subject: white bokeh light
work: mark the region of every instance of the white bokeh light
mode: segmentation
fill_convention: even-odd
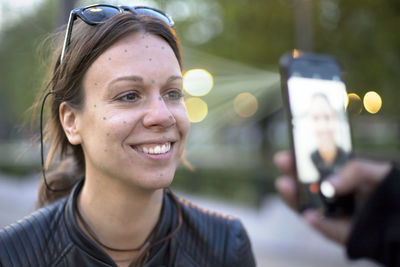
[[[207,71],[203,69],[191,69],[184,74],[183,78],[183,82],[184,90],[189,94],[193,96],[203,96],[209,93],[213,87],[214,83],[212,75]]]

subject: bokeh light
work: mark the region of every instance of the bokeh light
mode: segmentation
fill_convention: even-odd
[[[293,50],[292,54],[293,58],[297,58],[301,55],[301,51],[297,49],[293,49]]]
[[[183,86],[185,91],[189,94],[193,96],[203,96],[209,93],[213,87],[214,84],[213,77],[209,72],[203,69],[191,69],[184,74],[183,79]]]
[[[246,92],[247,93],[242,93],[238,94],[234,100],[234,109],[237,114],[241,117],[246,118],[250,117],[255,114],[258,109],[258,102],[255,96],[251,94]]]
[[[369,113],[374,114],[378,112],[381,109],[382,105],[382,100],[380,96],[377,92],[373,91],[370,91],[365,94],[363,99],[364,107]]]
[[[208,107],[206,101],[205,103],[202,99],[195,97],[193,97],[186,100],[185,99],[185,104],[190,122],[195,123],[200,122],[205,119],[208,113]]]
[[[350,93],[349,95],[348,93],[348,99],[347,112],[351,114],[360,114],[362,110],[362,103],[361,99],[358,95],[354,93]]]
[[[335,195],[335,189],[331,183],[327,181],[323,181],[321,184],[320,189],[321,192],[325,197],[330,198],[334,197]]]

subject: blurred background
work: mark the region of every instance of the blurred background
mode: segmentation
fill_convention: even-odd
[[[120,0],[106,3],[134,5],[144,4],[166,10],[176,21],[175,28],[182,42],[185,73],[184,80],[186,95],[185,100],[192,126],[187,146],[186,157],[196,170],[192,171],[183,167],[178,169],[172,188],[194,202],[206,207],[241,217],[252,240],[259,266],[377,266],[367,261],[347,262],[343,249],[316,234],[282,204],[274,189],[274,180],[278,172],[271,162],[275,151],[290,148],[281,98],[278,62],[281,55],[296,49],[334,55],[342,65],[349,95],[348,111],[351,121],[355,154],[359,156],[398,161],[400,144],[400,89],[400,36],[396,31],[400,26],[400,2],[393,0],[342,1],[338,0],[184,0],[124,1]],[[4,226],[32,211],[36,197],[36,189],[39,182],[40,161],[39,146],[31,137],[40,132],[37,121],[31,130],[28,123],[33,111],[29,109],[39,92],[43,91],[49,64],[49,48],[42,42],[51,32],[65,24],[72,8],[100,2],[69,0],[0,0],[0,226]]]

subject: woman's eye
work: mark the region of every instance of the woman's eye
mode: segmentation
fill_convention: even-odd
[[[137,101],[139,97],[137,93],[133,92],[128,92],[130,93],[125,94],[118,98],[120,100],[129,102],[133,102]]]
[[[179,100],[183,95],[181,91],[179,90],[175,90],[167,92],[166,97],[167,99],[172,100]]]

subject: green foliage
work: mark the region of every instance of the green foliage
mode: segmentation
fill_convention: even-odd
[[[368,0],[361,3],[352,1],[338,1],[340,13],[340,18],[335,28],[329,30],[323,27],[319,20],[315,20],[315,47],[317,52],[330,53],[335,55],[343,65],[350,92],[355,92],[362,96],[368,91],[373,90],[381,94],[383,101],[383,107],[380,114],[391,117],[399,117],[400,106],[398,105],[398,101],[400,94],[397,88],[400,81],[400,49],[400,36],[396,33],[396,29],[400,27],[400,5],[398,1]]]
[[[3,174],[17,178],[25,178],[32,174],[36,175],[40,173],[41,169],[38,165],[33,163],[31,164],[16,163],[12,163],[0,161],[0,172]]]
[[[383,107],[379,114],[391,117],[398,118],[400,113],[400,106],[398,102],[400,92],[397,88],[400,83],[400,35],[396,33],[400,25],[400,2],[395,0],[386,1],[382,0],[351,1],[337,0],[311,0],[313,13],[314,51],[318,53],[332,54],[342,63],[349,91],[357,93],[362,97],[367,91],[374,90],[381,94],[383,101]],[[178,25],[178,32],[183,36],[183,43],[214,54],[232,59],[257,67],[277,71],[279,58],[284,53],[296,47],[294,16],[296,0],[278,0],[274,1],[256,0],[252,1],[234,0],[217,0],[222,9],[223,32],[206,43],[198,45],[191,44],[186,40],[184,35],[191,21],[185,21]]]
[[[17,124],[22,121],[24,113],[32,104],[37,94],[41,89],[47,66],[42,63],[48,55],[46,55],[47,50],[38,50],[40,42],[53,30],[55,20],[53,16],[57,1],[52,1],[48,0],[32,13],[20,18],[19,21],[1,30],[0,51],[0,89],[2,96],[6,99],[10,109],[8,112],[11,120]],[[40,58],[42,54],[45,58]]]
[[[293,12],[290,0],[270,1],[261,0],[255,1],[229,0],[217,0],[222,9],[223,32],[208,42],[198,46],[199,49],[207,52],[262,68],[267,68],[277,70],[277,64],[282,53],[286,52],[294,48],[294,39]],[[178,25],[178,30],[185,43],[185,38],[184,34],[189,26],[191,21],[186,21]]]
[[[222,168],[202,168],[191,171],[180,167],[176,172],[171,188],[181,190],[192,193],[211,196],[218,196],[219,198],[232,200],[238,202],[256,205],[260,204],[265,194],[270,193],[275,191],[273,181],[269,176],[264,169],[259,169],[255,168],[249,169],[240,169]]]

